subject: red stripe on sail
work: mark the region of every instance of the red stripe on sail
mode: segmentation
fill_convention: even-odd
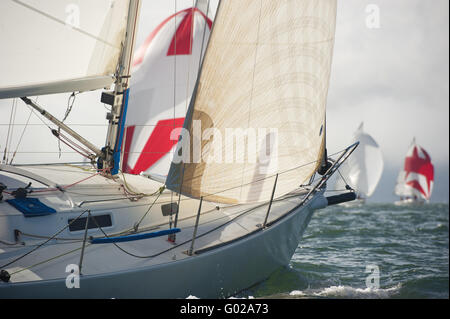
[[[177,47],[176,54],[192,54],[192,24],[193,20],[192,17],[195,12],[199,13],[203,16],[207,23],[210,30],[212,26],[212,22],[203,12],[196,8],[188,8],[172,15],[167,18],[154,29],[149,35],[141,46],[136,52],[133,62],[133,67],[142,63],[148,48],[151,43],[160,30],[172,19],[176,16],[185,13],[187,13],[183,19],[181,24],[178,28],[171,42],[167,55],[174,55],[175,51],[174,47]]]
[[[421,150],[425,157],[426,158],[421,158],[418,153],[418,149],[415,145],[411,156],[405,158],[404,169],[406,173],[405,180],[410,173],[416,173],[425,176],[427,183],[428,188],[427,192],[429,195],[431,188],[431,182],[434,181],[434,168],[431,162],[431,158],[427,152],[422,148]],[[424,192],[424,191],[420,185],[417,181],[411,181],[407,183],[407,184],[418,190],[422,193],[427,197]]]
[[[417,180],[413,180],[406,183],[406,184],[417,190],[426,198],[428,198],[427,194],[425,192]]]
[[[139,174],[149,168],[170,151],[177,142],[179,133],[175,140],[171,140],[170,136],[173,130],[181,128],[184,122],[184,118],[175,118],[177,119],[160,120],[152,132],[143,149],[134,167],[128,172],[134,174]]]
[[[135,128],[135,126],[130,126],[126,128],[126,132],[124,144],[124,150],[123,159],[122,170],[125,172],[129,173],[131,169],[128,165],[128,158],[130,150],[132,140]]]
[[[212,25],[212,21],[208,18],[199,10],[195,8],[189,8],[184,11],[188,13],[184,17],[178,28],[174,37],[173,38],[167,54],[168,56],[177,55],[188,55],[192,54],[193,32],[193,18],[195,13],[198,12],[203,16],[207,23],[210,30]]]

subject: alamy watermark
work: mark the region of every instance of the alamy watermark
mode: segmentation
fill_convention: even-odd
[[[200,120],[194,120],[192,123],[192,138],[190,131],[184,128],[177,128],[171,131],[170,138],[173,141],[179,141],[177,148],[171,161],[176,164],[182,163],[199,163],[203,162],[207,164],[212,163],[257,163],[258,165],[260,174],[270,174],[276,172],[278,168],[278,149],[279,141],[277,128],[226,128],[222,131],[214,127],[202,130],[202,124]]]
[[[78,5],[73,3],[69,3],[71,4],[66,5],[65,10],[66,15],[65,24],[69,27],[76,28],[80,28],[80,9]]]
[[[68,289],[76,288],[80,288],[80,279],[79,266],[75,264],[68,264],[66,268],[65,272],[70,274],[66,277],[66,280],[65,282]]]
[[[380,9],[378,5],[376,4],[368,4],[365,9],[365,12],[368,14],[365,21],[366,23],[366,27],[370,29],[378,29],[381,27],[380,20]]]
[[[371,274],[366,277],[366,287],[370,289],[379,289],[380,287],[380,271],[378,266],[376,265],[368,265],[367,264],[365,272]]]

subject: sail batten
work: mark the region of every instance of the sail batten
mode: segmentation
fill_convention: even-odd
[[[108,87],[113,83],[124,39],[128,15],[129,0],[101,0],[97,1],[79,0],[75,1],[63,0],[59,1],[45,0],[8,0],[0,2],[0,34],[5,45],[2,49],[0,64],[2,75],[0,82],[0,98],[6,98],[78,91],[86,91],[101,88]],[[20,23],[25,20],[27,24]]]
[[[307,182],[320,164],[324,150],[325,110],[334,41],[336,10],[336,0],[286,0],[278,1],[262,0],[258,1],[226,1],[220,3],[198,82],[198,88],[195,94],[195,103],[191,103],[189,112],[191,119],[185,121],[184,130],[189,133],[189,140],[181,138],[175,157],[184,152],[192,155],[190,159],[183,157],[182,162],[173,161],[166,183],[170,189],[194,197],[203,197],[207,200],[232,203],[242,203],[268,200],[272,192],[275,174],[280,173],[275,196],[280,196]]]

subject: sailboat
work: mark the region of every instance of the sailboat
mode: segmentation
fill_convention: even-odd
[[[347,185],[356,191],[357,195],[357,200],[347,203],[351,205],[364,203],[366,199],[370,197],[374,192],[382,175],[384,163],[382,153],[379,146],[372,136],[365,132],[364,131],[364,125],[362,121],[353,136],[353,143],[359,140],[359,146],[348,160],[343,164],[339,170],[340,176],[337,177],[335,187],[337,189],[344,189]]]
[[[404,167],[399,173],[396,186],[395,187],[395,195],[399,196],[400,200],[395,202],[396,205],[422,204],[430,200],[434,182],[434,167],[431,161],[431,157],[424,148],[417,144],[414,137],[407,153],[404,162]]]
[[[133,89],[130,74],[140,2],[136,0],[108,1],[78,1],[89,20],[86,25],[67,25],[62,14],[69,1],[35,2],[12,0],[0,3],[2,30],[11,40],[1,64],[5,73],[0,83],[0,98],[19,98],[46,120],[53,135],[83,153],[91,163],[91,167],[56,164],[26,165],[0,164],[0,298],[184,298],[192,295],[202,298],[228,297],[259,282],[289,262],[315,210],[355,198],[349,193],[329,197],[325,195],[327,181],[355,149],[358,143],[352,144],[330,160],[326,151],[326,127],[325,116],[335,30],[336,0],[254,1],[221,1],[218,8],[182,126],[174,125],[174,135],[178,138],[170,165],[163,181],[150,171],[152,160],[138,168],[130,150],[141,148],[142,143],[129,143],[127,167],[123,167],[126,144],[126,116]],[[101,89],[112,85],[115,89],[103,91],[100,101],[111,106],[106,144],[99,148],[49,113],[30,96]],[[148,139],[148,133],[137,135],[137,129],[132,135],[132,140]],[[24,65],[10,62],[24,55]],[[239,143],[236,135],[243,130],[247,133]],[[203,35],[209,26],[203,16]],[[128,128],[136,124],[130,119]],[[231,131],[235,138],[226,138]],[[28,26],[19,21],[30,21]]]

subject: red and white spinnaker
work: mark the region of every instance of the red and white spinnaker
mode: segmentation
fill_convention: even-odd
[[[395,190],[395,194],[406,199],[413,199],[429,201],[432,192],[434,180],[434,167],[431,161],[430,155],[420,146],[416,142],[414,138],[413,141],[406,155],[404,163],[404,168],[400,172],[397,180],[397,184]]]
[[[123,145],[122,171],[133,174],[148,173],[162,176],[167,175],[173,153],[193,91],[197,77],[200,63],[206,48],[212,25],[212,20],[208,17],[212,15],[207,5],[200,5],[202,1],[198,1],[196,6],[182,10],[170,16],[163,21],[151,32],[135,54],[130,89],[130,95],[127,112],[125,137]]]

